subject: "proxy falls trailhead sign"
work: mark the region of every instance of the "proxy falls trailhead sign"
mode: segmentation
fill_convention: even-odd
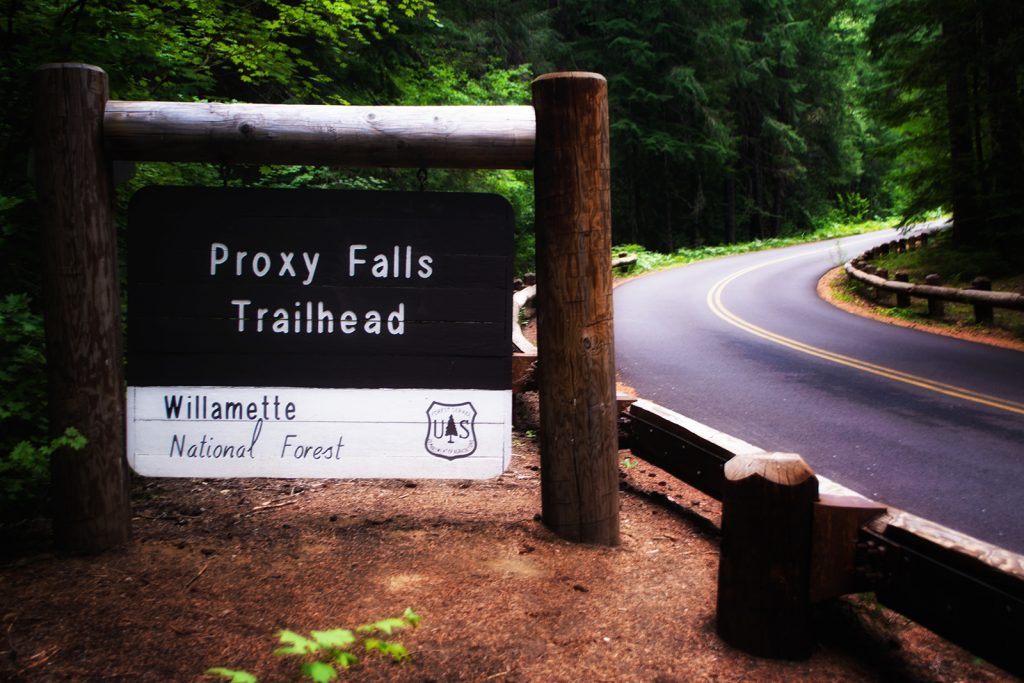
[[[511,451],[511,347],[512,211],[507,201],[496,195],[263,189],[146,188],[133,197],[129,211],[128,400],[128,459],[135,472],[149,476],[218,477],[320,477],[483,478],[496,476],[506,469]]]

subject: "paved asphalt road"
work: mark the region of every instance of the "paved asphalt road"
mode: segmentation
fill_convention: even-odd
[[[615,292],[616,355],[620,379],[637,390],[638,395],[766,450],[800,453],[815,471],[865,495],[1003,547],[1024,553],[1024,354],[887,325],[848,314],[818,299],[815,283],[831,267],[894,235],[888,232],[703,262],[646,276],[620,285]]]

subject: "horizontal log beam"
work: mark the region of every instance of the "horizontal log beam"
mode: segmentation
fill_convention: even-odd
[[[536,128],[533,106],[394,107],[242,104],[109,101],[104,116],[104,138],[110,157],[117,160],[152,161],[328,165],[351,167],[484,168],[528,169],[533,167]]]
[[[851,261],[843,266],[848,275],[859,281],[881,290],[922,298],[932,298],[969,304],[986,304],[996,307],[1017,310],[1024,310],[1024,295],[1011,292],[995,292],[982,290],[964,289],[891,281],[856,268]]]
[[[876,571],[882,576],[875,590],[879,602],[1017,676],[1024,676],[1024,660],[1019,647],[1024,640],[1024,573],[1022,569],[1022,557],[904,513],[891,511],[860,530],[861,542],[870,541],[880,554]]]
[[[724,464],[737,454],[759,454],[763,450],[705,426],[659,405],[640,398],[629,407],[627,415],[631,422],[629,446],[634,455],[658,467],[691,486],[716,499],[721,500],[724,477]]]

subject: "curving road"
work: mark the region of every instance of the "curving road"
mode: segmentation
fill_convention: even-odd
[[[816,281],[834,265],[894,236],[893,230],[869,235],[703,262],[646,276],[620,285],[615,292],[616,355],[620,379],[637,390],[639,395],[767,450],[797,452],[819,473],[868,496],[1016,552],[1024,553],[1024,354],[892,326],[848,314],[817,298]]]

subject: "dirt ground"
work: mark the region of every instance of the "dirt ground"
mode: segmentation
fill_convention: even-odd
[[[514,433],[514,460],[508,472],[489,481],[137,480],[134,487],[134,538],[130,546],[93,557],[62,557],[51,553],[45,521],[0,528],[0,681],[201,681],[210,666],[249,670],[265,681],[295,681],[295,663],[272,655],[279,631],[349,627],[414,610],[423,618],[420,628],[395,635],[412,652],[412,662],[400,664],[369,658],[345,675],[358,681],[890,681],[998,681],[1012,678],[861,596],[824,605],[817,616],[818,646],[807,662],[769,661],[748,656],[721,642],[714,633],[718,504],[643,462],[622,470],[621,547],[582,546],[558,539],[540,523],[539,459],[534,438],[535,400],[519,401],[521,431]]]

